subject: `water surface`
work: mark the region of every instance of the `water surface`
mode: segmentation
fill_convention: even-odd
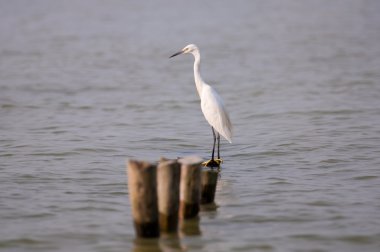
[[[353,1],[219,1],[215,2],[193,1],[78,1],[0,1],[0,251],[130,251],[152,246],[152,250],[167,251],[169,246],[177,250],[200,251],[379,251],[380,247],[380,27],[380,2],[373,0]],[[216,195],[217,211],[201,212],[199,227],[202,234],[147,243],[135,240],[126,186],[125,161],[131,158],[155,161],[161,156],[172,158],[188,155],[209,156],[212,138],[211,131],[201,113],[193,81],[191,56],[167,57],[189,43],[197,43],[201,50],[203,78],[219,91],[226,103],[234,125],[233,144],[222,143],[224,161]]]

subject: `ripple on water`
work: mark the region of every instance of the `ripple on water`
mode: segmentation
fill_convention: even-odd
[[[358,176],[351,178],[354,180],[371,180],[379,178],[379,176],[373,175],[366,175],[362,176]]]
[[[0,242],[0,248],[4,248],[4,249],[9,248],[16,249],[14,248],[33,249],[56,249],[56,245],[55,247],[51,242],[45,240],[26,238],[18,238],[20,239],[16,239],[2,240]]]
[[[288,223],[295,223],[312,222],[313,220],[308,216],[302,217],[304,216],[288,216],[284,215],[280,216],[276,216],[270,217],[262,215],[254,215],[246,214],[244,215],[237,215],[230,218],[231,223],[232,222],[239,223]]]
[[[232,251],[274,251],[274,247],[268,244],[262,243],[263,244],[258,243],[260,244],[248,245],[232,247],[231,250]]]
[[[295,235],[289,236],[292,238],[305,240],[314,241],[337,241],[337,240],[351,243],[360,245],[361,244],[369,244],[377,242],[380,237],[380,235],[353,235],[333,236],[328,236],[316,234],[298,234],[300,235]]]
[[[286,180],[288,179],[274,177],[270,177],[270,178],[267,179],[271,181],[273,181],[268,184],[271,185],[289,185],[294,184],[288,181]]]
[[[82,153],[75,151],[65,151],[61,152],[43,152],[31,153],[27,155],[34,156],[44,156],[57,157],[70,156],[79,155]]]
[[[3,109],[9,109],[17,107],[15,104],[2,104],[1,107]]]
[[[336,206],[336,204],[332,203],[334,202],[319,200],[315,200],[317,201],[314,201],[306,203],[306,205],[313,206],[327,207],[332,206]]]
[[[320,163],[325,164],[335,164],[339,163],[348,162],[347,160],[338,159],[332,158],[328,159],[325,159],[320,161]]]

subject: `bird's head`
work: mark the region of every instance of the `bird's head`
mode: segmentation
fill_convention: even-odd
[[[195,44],[190,44],[186,46],[182,49],[182,50],[176,53],[169,57],[171,58],[178,55],[183,54],[198,52],[199,51],[198,48]]]

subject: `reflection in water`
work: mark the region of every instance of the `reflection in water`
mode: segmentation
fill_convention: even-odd
[[[214,202],[213,202],[209,204],[203,204],[200,206],[200,210],[204,212],[212,212],[216,211],[219,206]]]
[[[138,238],[134,240],[134,243],[133,252],[180,252],[188,250],[181,244],[181,240],[179,239],[178,235],[164,234],[158,239],[152,239]]]
[[[180,220],[179,228],[179,232],[181,237],[188,236],[192,236],[201,235],[201,232],[199,224],[200,218],[198,217],[195,218],[187,220]]]
[[[136,238],[134,241],[134,243],[133,252],[151,252],[155,251],[159,252],[164,251],[159,248],[159,239],[150,239],[140,238]]]
[[[181,238],[199,236],[201,235],[200,222],[200,216],[192,219],[186,220],[180,220],[179,225],[179,234],[160,233],[160,239],[135,238],[134,242],[133,252],[161,252],[184,251],[188,251],[187,246],[181,243]],[[203,211],[211,212],[216,210],[218,206],[214,203],[211,204],[203,205],[202,206]]]
[[[165,235],[161,235],[161,237],[159,241],[159,245],[162,251],[165,252],[174,252],[185,251],[187,250],[185,246],[181,243],[181,241],[178,236],[179,235],[171,235],[163,234]]]

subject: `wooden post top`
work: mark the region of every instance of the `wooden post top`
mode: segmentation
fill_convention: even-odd
[[[201,157],[197,156],[190,156],[182,158],[181,158],[177,161],[180,163],[184,165],[200,165],[203,161],[203,159]]]

